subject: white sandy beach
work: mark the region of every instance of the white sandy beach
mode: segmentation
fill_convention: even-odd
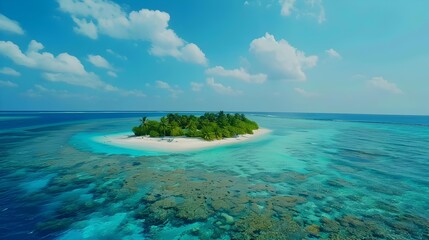
[[[240,135],[234,138],[228,138],[220,140],[208,141],[199,138],[177,137],[152,138],[150,137],[138,137],[131,134],[120,134],[95,137],[94,140],[101,143],[126,148],[140,150],[147,150],[167,152],[181,152],[197,150],[232,144],[240,143],[253,140],[272,131],[268,129],[261,128],[257,130],[253,130],[254,134],[250,134]]]

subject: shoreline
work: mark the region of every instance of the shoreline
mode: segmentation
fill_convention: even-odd
[[[237,137],[211,141],[206,141],[200,138],[180,137],[175,137],[169,136],[167,137],[153,138],[145,136],[135,136],[131,133],[118,134],[98,136],[92,139],[96,142],[117,147],[139,150],[155,151],[162,152],[183,152],[199,150],[241,143],[250,141],[258,138],[271,132],[271,129],[261,128],[253,131],[253,134],[246,134],[237,136]]]

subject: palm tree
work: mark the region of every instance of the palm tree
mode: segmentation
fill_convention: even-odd
[[[167,135],[166,134],[166,130],[168,129],[168,123],[166,118],[164,117],[163,116],[160,120],[160,131],[163,131],[163,136]]]
[[[202,138],[208,141],[210,140],[210,132],[206,130],[203,130],[202,133]]]
[[[147,122],[147,118],[145,115],[144,117],[140,119],[141,124],[139,125],[142,126]]]

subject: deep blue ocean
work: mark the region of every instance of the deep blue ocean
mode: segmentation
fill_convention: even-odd
[[[94,137],[130,131],[144,115],[156,120],[168,112],[0,112],[0,239],[231,239],[429,239],[429,116],[279,113],[245,113],[247,117],[259,123],[261,127],[271,129],[271,133],[249,142],[184,153],[161,153],[116,147],[93,141]],[[202,112],[191,112],[196,115]]]

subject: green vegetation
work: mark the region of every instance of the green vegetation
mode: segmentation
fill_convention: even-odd
[[[177,136],[200,137],[207,141],[218,140],[225,138],[235,137],[240,134],[253,134],[253,131],[259,128],[257,123],[246,118],[244,114],[226,114],[222,111],[215,113],[206,113],[199,117],[192,115],[169,114],[158,121],[152,120],[148,120],[146,116],[140,120],[141,124],[139,126],[135,126],[132,130],[136,136],[143,136],[148,135],[151,137]]]

